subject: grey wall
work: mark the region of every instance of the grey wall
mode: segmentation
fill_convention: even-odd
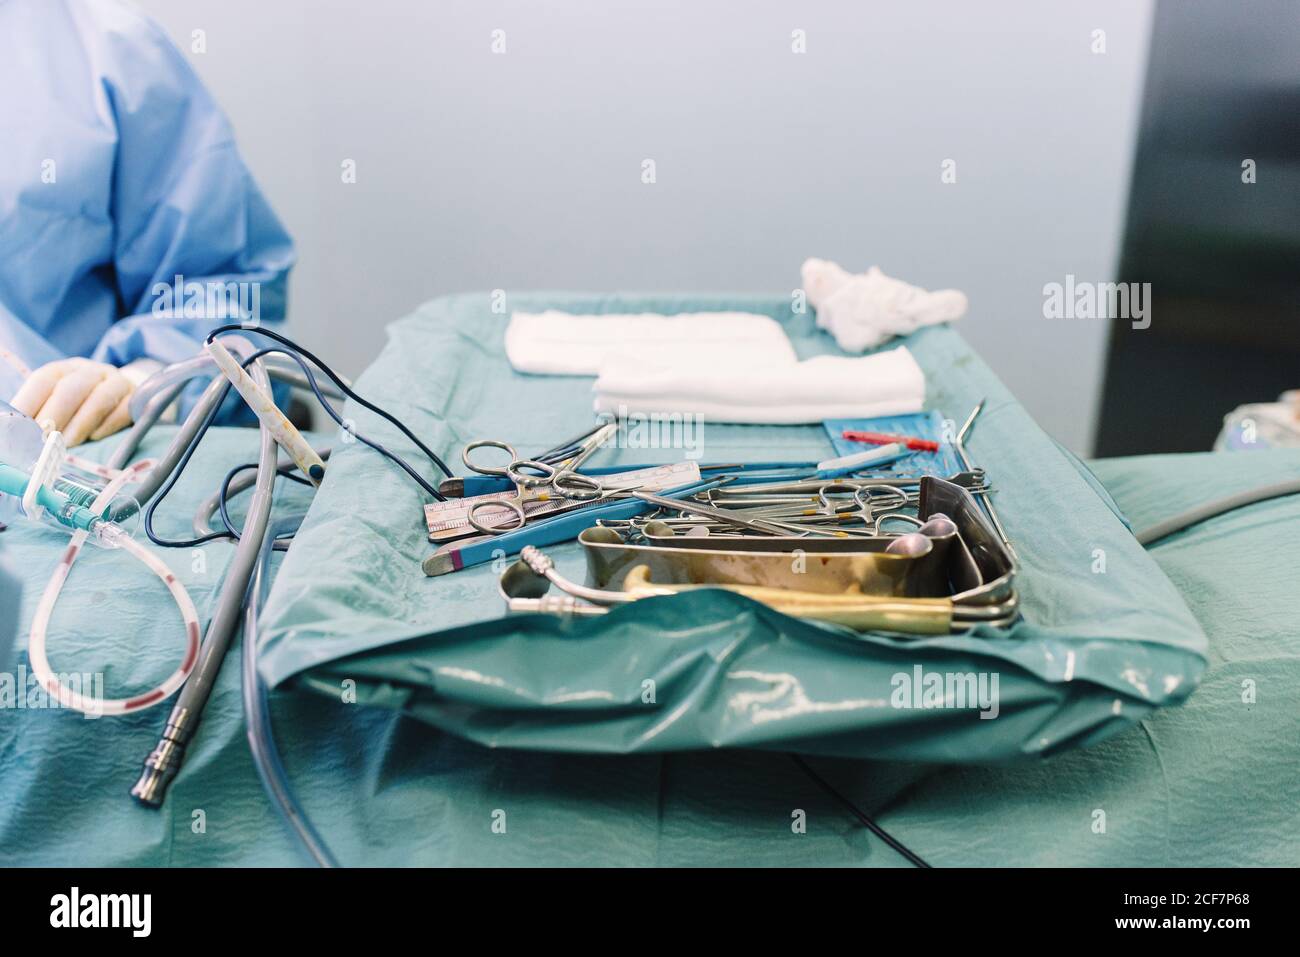
[[[1037,2],[659,2],[419,3],[412,0],[147,0],[140,5],[165,26],[227,109],[255,174],[300,245],[290,308],[297,333],[350,374],[358,372],[382,347],[382,325],[436,294],[473,289],[700,290],[789,293],[805,256],[828,257],[858,271],[873,263],[918,285],[964,288],[973,304],[960,328],[1048,430],[1074,449],[1086,452],[1097,405],[1107,324],[1100,320],[1044,320],[1041,287],[1066,275],[1103,281],[1114,278],[1151,20],[1151,0],[1066,4]],[[658,183],[641,183],[641,162],[655,159]],[[356,160],[357,183],[341,183],[342,160]],[[941,183],[943,160],[957,160],[957,183]],[[1106,53],[1091,52],[1093,29],[1106,30]],[[807,53],[790,51],[794,29],[806,31]],[[505,30],[506,54],[490,51],[495,29]],[[190,51],[195,29],[205,30],[207,52]]]

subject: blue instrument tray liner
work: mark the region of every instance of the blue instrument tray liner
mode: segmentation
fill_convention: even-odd
[[[945,418],[941,412],[933,410],[928,412],[858,419],[833,419],[825,421],[823,425],[837,456],[848,455],[872,449],[872,445],[843,438],[844,430],[875,432],[931,440],[941,443],[938,452],[915,451],[881,470],[881,474],[910,475],[931,475],[945,479],[962,470],[953,442],[962,422]]]

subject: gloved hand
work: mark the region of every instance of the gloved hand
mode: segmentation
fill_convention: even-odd
[[[83,358],[69,358],[48,363],[32,372],[10,403],[45,427],[59,430],[70,447],[86,441],[106,437],[130,425],[132,420],[127,403],[135,387],[117,367]]]

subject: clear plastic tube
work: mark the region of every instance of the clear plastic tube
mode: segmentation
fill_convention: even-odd
[[[103,521],[96,526],[96,536],[103,545],[121,548],[139,560],[158,576],[171,593],[180,611],[185,631],[185,651],[180,666],[155,688],[129,698],[100,700],[86,697],[60,684],[49,663],[46,651],[48,625],[61,590],[82,547],[91,533],[80,529],[75,533],[42,594],[32,625],[28,649],[29,664],[40,685],[63,706],[72,708],[88,715],[118,715],[145,709],[170,697],[185,683],[197,660],[200,641],[200,626],[196,609],[186,590],[167,565],[119,526]],[[101,513],[114,499],[123,485],[136,479],[154,463],[147,460],[136,464],[113,477],[91,506]]]
[[[274,541],[295,531],[304,516],[278,521],[268,532],[259,552],[257,569],[250,587],[245,615],[241,669],[244,714],[248,741],[257,772],[272,805],[303,852],[312,862],[321,867],[337,867],[338,863],[298,801],[289,780],[274,740],[269,713],[268,690],[258,670],[259,638],[257,623],[262,595],[267,585],[267,568]]]
[[[71,504],[87,508],[96,516],[107,522],[111,522],[129,535],[133,535],[140,525],[141,511],[138,501],[129,494],[120,490],[121,483],[113,487],[120,489],[110,497],[107,505],[100,504],[105,490],[116,476],[116,471],[109,471],[107,476],[83,470],[80,466],[73,466],[65,461],[65,467],[52,482],[53,491],[65,496]],[[105,544],[101,537],[92,535],[90,540]]]
[[[30,475],[44,448],[44,437],[40,428],[32,419],[6,403],[0,401],[0,464],[4,464]],[[25,516],[21,502],[22,498],[21,489],[14,488],[9,494],[0,493],[0,521],[10,523]]]

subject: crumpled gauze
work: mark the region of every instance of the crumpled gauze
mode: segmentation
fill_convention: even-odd
[[[910,334],[921,327],[959,319],[966,313],[968,304],[966,295],[958,290],[946,289],[931,292],[886,275],[874,265],[864,274],[850,274],[834,262],[811,258],[801,266],[802,285],[816,313],[818,326],[828,331],[840,347],[849,352],[860,352],[878,346],[894,336]]]

